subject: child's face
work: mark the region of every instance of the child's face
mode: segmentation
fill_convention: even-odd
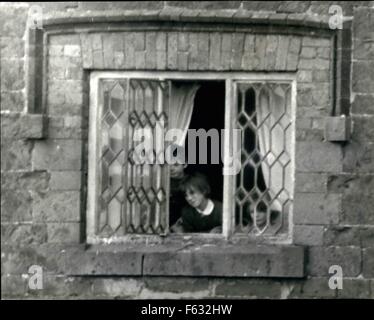
[[[264,211],[257,211],[256,219],[256,225],[261,228],[266,225],[267,219],[267,213]],[[251,211],[250,216],[251,214],[252,221],[254,221],[255,219],[255,215],[253,211]]]
[[[201,192],[192,186],[191,186],[189,187],[188,187],[185,194],[185,198],[188,204],[193,207],[195,208],[199,208],[204,202],[206,199],[205,195]]]
[[[179,164],[178,163],[170,165],[170,177],[173,178],[177,178],[183,176],[184,172],[184,170],[186,166],[185,164]]]

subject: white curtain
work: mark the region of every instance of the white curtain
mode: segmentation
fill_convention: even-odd
[[[179,146],[184,146],[185,141],[187,133],[190,123],[192,115],[194,104],[194,99],[197,91],[200,87],[200,85],[191,83],[181,83],[183,84],[172,85],[172,93],[170,106],[169,119],[169,129],[179,129],[183,131],[183,135],[178,139],[175,144]]]
[[[282,205],[291,197],[292,186],[291,163],[286,163],[292,158],[291,151],[291,127],[286,128],[290,123],[291,117],[290,108],[291,110],[290,89],[279,85],[270,87],[266,85],[260,89],[256,100],[256,107],[259,145],[261,156],[265,157],[261,165],[266,186],[272,199],[276,198],[272,205],[272,209],[282,211]],[[282,189],[286,191],[278,194]]]

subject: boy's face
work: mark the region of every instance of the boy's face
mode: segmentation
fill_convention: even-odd
[[[195,208],[199,208],[204,202],[206,199],[205,195],[201,192],[192,186],[191,186],[189,187],[188,187],[185,194],[185,198],[188,204],[193,207]]]
[[[171,164],[170,167],[170,177],[173,178],[178,178],[183,176],[184,172],[184,170],[186,166],[185,164],[181,164],[175,163],[177,164]]]

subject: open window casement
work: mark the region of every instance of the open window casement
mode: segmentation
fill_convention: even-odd
[[[235,99],[235,127],[241,129],[242,133],[241,162],[241,169],[236,178],[235,199],[235,220],[236,232],[241,233],[251,231],[258,235],[265,233],[274,234],[281,230],[287,230],[289,222],[293,191],[293,168],[294,164],[293,147],[293,138],[292,83],[279,81],[275,82],[270,81],[266,82],[241,81],[233,83]]]
[[[90,147],[89,166],[94,169],[89,171],[89,193],[88,210],[91,215],[88,226],[88,236],[107,238],[131,234],[164,234],[168,232],[168,196],[169,180],[167,167],[162,160],[157,157],[163,157],[163,135],[168,126],[170,86],[169,81],[135,79],[96,79],[96,83],[92,83],[97,95],[91,92],[91,99],[97,99],[97,108],[92,108],[90,116],[90,126],[96,125],[96,130],[90,130]],[[138,153],[138,148],[142,142],[147,149],[147,143],[151,145],[151,152]]]

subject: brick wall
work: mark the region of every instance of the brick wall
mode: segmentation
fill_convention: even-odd
[[[48,36],[46,65],[43,70],[45,99],[44,116],[29,113],[29,52],[26,25],[28,3],[0,4],[1,56],[1,195],[2,295],[8,297],[58,297],[205,298],[209,297],[282,298],[335,297],[374,298],[374,130],[374,10],[372,1],[340,2],[299,1],[295,2],[260,1],[200,2],[144,2],[120,3],[40,3],[46,16],[53,20],[66,16],[91,16],[110,25],[108,18],[121,14],[131,20],[125,31],[105,33],[101,30],[86,32],[87,25]],[[64,274],[64,252],[82,242],[84,234],[88,111],[88,74],[90,69],[110,70],[194,70],[291,71],[297,74],[296,188],[294,212],[294,243],[306,247],[305,267],[307,276],[303,279],[214,278],[132,277],[71,277]],[[326,142],[323,135],[324,121],[332,101],[332,45],[328,30],[323,30],[322,22],[328,20],[328,9],[331,4],[342,5],[345,16],[353,18],[352,57],[350,70],[352,75],[350,100],[353,129],[351,140],[342,144]],[[45,289],[41,291],[30,290],[27,286],[28,267],[33,264],[43,265]],[[141,16],[161,16],[165,30],[160,30],[159,25],[153,30],[131,30],[131,21],[139,21]],[[334,264],[341,265],[344,273],[344,290],[328,289],[328,267]],[[174,31],[168,20],[184,21],[197,19],[198,30],[188,31],[182,21]],[[215,26],[198,33],[204,20],[222,19]],[[308,33],[292,32],[296,20]],[[259,26],[245,25],[254,18]]]

